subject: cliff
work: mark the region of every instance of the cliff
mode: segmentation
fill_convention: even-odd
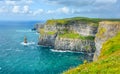
[[[104,21],[105,22],[100,22],[97,34],[96,33],[95,43],[96,49],[94,57],[94,62],[88,63],[84,63],[84,64],[79,66],[75,68],[73,68],[63,73],[66,74],[119,74],[120,72],[120,62],[119,64],[120,60],[120,22],[116,22]]]
[[[100,49],[102,48],[102,44],[106,41],[114,36],[119,32],[120,32],[120,22],[116,22],[104,21],[105,22],[100,22],[99,24],[98,33],[96,35],[95,40],[96,52],[95,52],[93,60],[96,61],[97,60],[99,55],[100,55],[101,50]]]
[[[95,41],[94,43],[95,34],[97,33],[98,23],[98,19],[82,18],[66,18],[68,19],[64,19],[48,20],[44,25],[44,27],[39,29],[40,33],[40,39],[38,44],[41,45],[47,46],[51,46],[55,49],[53,50],[60,50],[67,51],[65,50],[71,51],[88,52],[94,52],[95,50]]]

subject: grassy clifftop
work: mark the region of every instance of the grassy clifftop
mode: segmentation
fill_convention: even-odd
[[[58,25],[66,25],[71,24],[71,23],[80,21],[85,23],[89,23],[90,25],[97,26],[99,21],[100,21],[102,20],[97,18],[93,18],[81,17],[75,17],[73,18],[69,18],[61,19],[57,19],[47,20],[46,24],[49,25],[57,24]]]
[[[55,19],[47,20],[46,24],[49,25],[55,25],[53,24],[60,25],[68,25],[74,22],[78,22],[78,21],[82,22],[87,23],[92,26],[98,26],[98,23],[101,21],[120,21],[120,19],[108,19],[94,18],[80,17],[75,17],[71,18],[59,19]]]
[[[119,74],[120,72],[119,68],[120,70],[120,33],[117,34],[117,35],[107,41],[103,44],[102,51],[101,53],[98,61],[90,63],[84,63],[84,64],[79,66],[76,68],[71,69],[63,73],[66,74]]]

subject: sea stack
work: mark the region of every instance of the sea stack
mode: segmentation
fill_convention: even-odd
[[[27,43],[27,39],[25,35],[24,39],[24,43]]]

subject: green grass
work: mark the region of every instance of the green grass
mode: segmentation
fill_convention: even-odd
[[[60,34],[59,33],[59,37],[62,38],[67,38],[76,39],[89,40],[94,40],[94,36],[83,36],[77,33],[72,32],[70,33],[66,32],[68,33]]]
[[[106,31],[106,29],[102,27],[100,27],[98,33],[95,35],[99,38],[103,38],[104,36],[103,35]]]
[[[46,24],[49,25],[72,25],[73,22],[82,22],[86,23],[91,26],[96,26],[94,27],[98,26],[99,22],[102,21],[120,21],[120,19],[108,19],[98,18],[94,18],[80,17],[75,17],[71,18],[59,19],[55,19],[47,20]]]
[[[107,56],[115,52],[116,51],[120,50],[120,33],[118,33],[117,36],[110,39],[103,44],[101,53],[100,57],[105,56]]]
[[[116,36],[110,39],[103,44],[102,51],[98,60],[98,61],[90,63],[86,63],[75,68],[73,68],[63,73],[64,74],[119,74],[120,72],[120,34],[119,32]]]
[[[53,35],[57,32],[53,31],[45,32],[49,35]]]
[[[96,18],[97,19],[95,19],[83,17],[75,17],[73,18],[69,18],[61,19],[57,19],[47,20],[46,24],[49,25],[55,25],[53,24],[60,25],[68,25],[74,23],[72,22],[76,22],[80,21],[86,23],[90,23],[91,26],[98,26],[98,22],[101,20]]]
[[[45,33],[44,28],[39,28],[39,30],[40,34],[44,34]]]

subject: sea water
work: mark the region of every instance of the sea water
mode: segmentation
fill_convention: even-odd
[[[41,46],[37,45],[39,38],[40,34],[35,32],[36,31],[31,31],[35,23],[39,23],[36,21],[18,22],[11,22],[3,21],[5,22],[0,22],[0,74],[59,74],[71,68],[73,68],[83,63],[84,60],[88,60],[91,58],[87,56],[87,55],[83,53],[67,52],[61,52],[63,51],[58,52],[53,50],[53,48]],[[26,46],[23,42],[24,38],[25,35],[27,38],[28,43]]]

